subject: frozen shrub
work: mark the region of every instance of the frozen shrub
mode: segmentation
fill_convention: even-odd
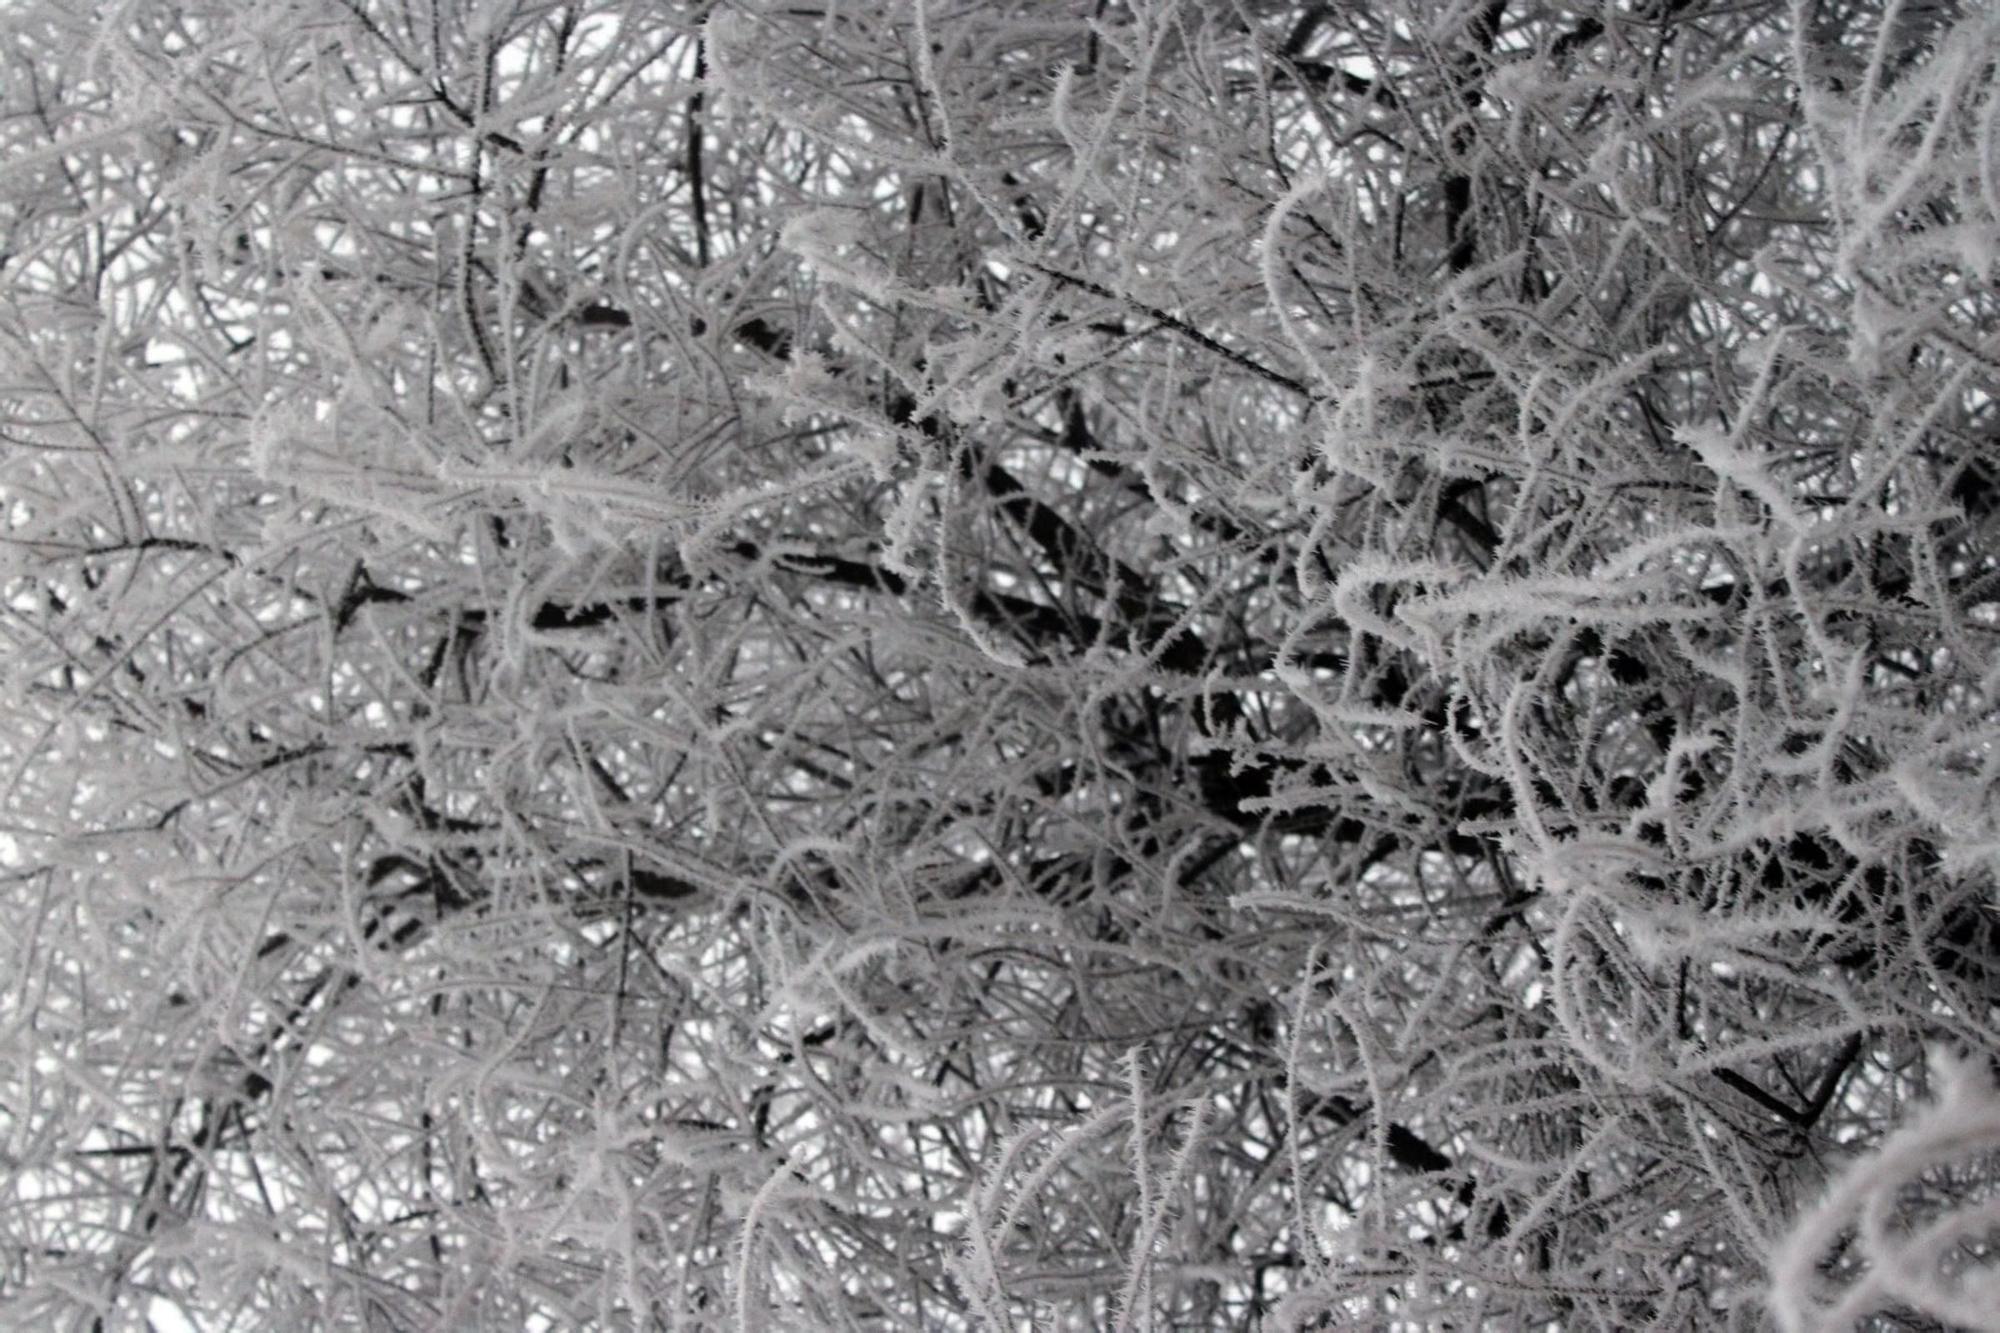
[[[1739,1327],[1925,1304],[1885,1255],[1924,1260],[1945,1320],[1979,1297],[1991,1156],[1925,1136],[1990,1115],[1961,1080],[1926,1114],[1922,1050],[1995,1047],[1995,764],[2000,24],[1979,4],[1228,0],[144,1],[100,5],[0,5],[0,1138],[0,1324],[132,1328],[145,1319],[398,1328]],[[1869,1167],[1810,1209],[1848,1155]]]

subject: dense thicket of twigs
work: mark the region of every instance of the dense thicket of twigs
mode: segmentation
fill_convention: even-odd
[[[1849,1151],[1880,1143],[1925,1089],[1924,1044],[1990,1050],[2000,983],[1994,936],[2000,344],[2000,24],[1978,4],[1661,0],[1436,2],[396,0],[19,2],[0,10],[0,511],[4,525],[0,1316],[10,1327],[130,1327],[173,1306],[202,1328],[687,1328],[1756,1326],[1771,1249]],[[1822,1210],[1784,1261],[1791,1315],[1839,1297],[1888,1241]],[[1979,1136],[1937,1131],[1883,1197],[1915,1226],[1988,1189]],[[1970,1225],[1922,1252],[1942,1293],[1987,1243]],[[1920,1307],[1923,1283],[1881,1263],[1849,1306]],[[1930,1126],[1985,1126],[1965,1072]]]

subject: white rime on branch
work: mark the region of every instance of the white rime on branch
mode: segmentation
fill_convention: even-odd
[[[2000,1309],[2000,1258],[1993,1246],[2000,1229],[2000,1198],[1989,1187],[1967,1198],[1934,1199],[1938,1188],[1956,1172],[1985,1177],[2000,1150],[2000,1095],[1984,1062],[1934,1055],[1935,1101],[1848,1166],[1773,1250],[1770,1307],[1783,1333],[1853,1328],[1867,1316],[1886,1312],[1927,1318],[1966,1328],[1991,1328]],[[1846,1280],[1830,1280],[1825,1269],[1835,1262]]]
[[[2000,1050],[2000,20],[1965,0],[0,0],[0,1328],[792,1329],[1697,1328],[1973,1316],[1988,1296],[1991,1100],[1969,1073],[1926,1074],[1925,1049]],[[1774,1261],[1773,1240],[1848,1156],[1857,1166]]]

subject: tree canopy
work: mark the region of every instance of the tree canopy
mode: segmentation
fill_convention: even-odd
[[[1751,1327],[1818,1316],[1959,1319],[1984,1259],[2000,1127],[1979,1064],[1952,1064],[1935,1110],[1926,1049],[1985,1057],[2000,1041],[1995,901],[2000,600],[2000,21],[1978,4],[1844,0],[819,0],[17,0],[0,15],[0,1142],[0,1311],[14,1327],[678,1328]]]

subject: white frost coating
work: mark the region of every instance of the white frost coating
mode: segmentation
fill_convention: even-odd
[[[1939,1100],[1850,1166],[1815,1207],[1800,1218],[1777,1248],[1770,1265],[1770,1308],[1785,1333],[1851,1328],[1866,1315],[1898,1309],[1968,1328],[1991,1328],[2000,1304],[2000,1271],[1989,1262],[1965,1266],[1969,1248],[1984,1246],[1994,1227],[2000,1226],[2000,1198],[1978,1201],[1931,1216],[1909,1216],[1903,1194],[1929,1172],[2000,1150],[2000,1096],[1974,1062],[1941,1055],[1932,1057]],[[1843,1287],[1829,1283],[1819,1270],[1850,1228],[1855,1234],[1848,1251],[1861,1272]]]
[[[1272,208],[1267,218],[1258,247],[1260,273],[1270,306],[1293,349],[1301,359],[1301,364],[1318,369],[1324,360],[1309,343],[1302,328],[1289,311],[1291,300],[1284,291],[1281,255],[1284,237],[1284,223],[1291,213],[1312,196],[1326,190],[1329,181],[1323,171],[1302,172],[1292,187]]]
[[[1686,1328],[1770,1319],[1725,1303],[1763,1276],[1807,1162],[1878,1147],[1928,1085],[1906,1056],[1922,1040],[1993,1050],[2000,723],[2000,486],[1988,448],[2000,389],[1993,24],[1918,0],[1853,13],[1751,0],[1650,44],[1573,6],[915,0],[439,7],[431,32],[368,18],[396,6],[245,6],[0,4],[0,488],[8,500],[0,765],[0,966],[18,1022],[0,1023],[0,1105],[35,1130],[9,1146],[4,1327],[132,1324],[152,1302],[283,1328],[297,1311],[401,1327],[1217,1327]],[[1807,1260],[1809,1323],[1860,1275],[1845,1233]],[[1950,1163],[1968,1201],[2000,1158]],[[1594,114],[1608,88],[1648,117]]]
[[[1425,636],[1400,615],[1394,621],[1376,611],[1369,602],[1375,588],[1398,583],[1428,583],[1455,584],[1462,576],[1462,571],[1434,561],[1401,562],[1377,556],[1358,557],[1341,571],[1333,592],[1333,606],[1349,625],[1377,636],[1388,643],[1422,653],[1427,647]]]
[[[1739,448],[1729,436],[1712,427],[1681,427],[1675,432],[1679,441],[1695,452],[1705,466],[1718,476],[1759,500],[1783,526],[1794,529],[1804,526],[1805,521],[1797,511],[1783,483],[1773,475],[1764,460]]]

